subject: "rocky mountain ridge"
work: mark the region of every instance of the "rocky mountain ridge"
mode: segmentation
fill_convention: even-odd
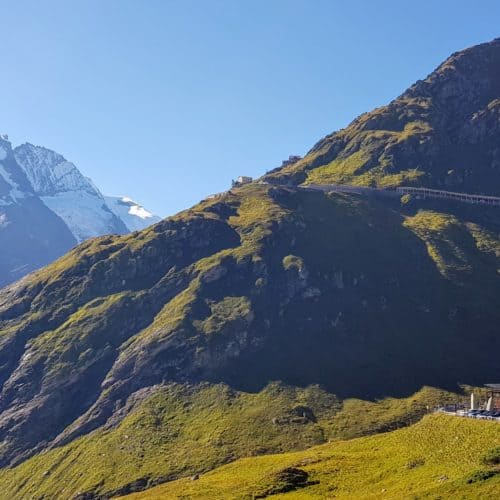
[[[91,194],[95,194],[98,190],[89,179],[83,176],[76,167],[75,165],[69,162],[61,155],[53,151],[43,147],[33,145],[28,143],[16,147],[13,151],[17,162],[24,171],[34,191],[40,196],[53,196],[61,192],[74,191],[85,191]]]
[[[419,81],[389,104],[366,113],[357,118],[347,127],[320,140],[303,159],[286,168],[277,169],[264,177],[271,182],[342,183],[364,186],[392,187],[400,185],[412,185],[482,194],[500,195],[500,151],[498,147],[500,102],[500,38],[453,54],[425,79]]]

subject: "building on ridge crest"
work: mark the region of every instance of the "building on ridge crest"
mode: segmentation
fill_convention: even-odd
[[[298,155],[289,155],[289,156],[288,160],[283,160],[281,167],[282,168],[284,167],[295,163],[302,159],[302,157]]]
[[[236,187],[251,183],[252,181],[253,183],[253,178],[248,176],[239,176],[236,180],[232,180],[232,187]]]

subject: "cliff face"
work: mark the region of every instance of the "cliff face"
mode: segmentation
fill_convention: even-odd
[[[453,388],[458,382],[480,384],[498,376],[500,305],[500,226],[498,208],[416,200],[404,205],[393,199],[374,199],[339,193],[328,195],[254,182],[212,199],[135,234],[91,239],[51,265],[0,291],[0,415],[1,465],[15,464],[40,451],[58,445],[71,460],[89,445],[90,431],[116,429],[151,395],[167,393],[172,384],[225,383],[234,390],[259,391],[274,379],[295,386],[322,385],[332,401],[349,396],[375,397],[408,395],[425,385]],[[496,42],[454,55],[426,80],[417,84],[387,107],[361,117],[348,128],[320,141],[305,159],[265,177],[272,183],[324,180],[388,185],[388,180],[407,183],[407,174],[416,182],[440,187],[453,177],[465,191],[498,193],[495,164],[480,160],[496,156],[494,101],[500,95],[493,77],[477,76],[477,63],[496,69]],[[462,158],[462,145],[482,145],[478,164],[459,167],[454,178],[443,158]],[[179,410],[160,398],[147,421]],[[142,469],[141,454],[130,453],[126,458],[150,480],[156,472]],[[180,425],[174,436],[182,446],[191,439]],[[142,436],[147,442],[170,442],[171,436]],[[306,407],[321,408],[323,396],[311,397]],[[455,106],[458,92],[463,92],[468,106]],[[218,396],[213,403],[215,412],[221,403]],[[469,143],[457,140],[464,133]],[[126,434],[140,431],[134,425]]]

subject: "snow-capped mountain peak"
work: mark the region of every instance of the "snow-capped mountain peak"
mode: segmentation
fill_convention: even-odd
[[[129,198],[104,197],[90,178],[84,176],[73,163],[69,162],[61,155],[47,148],[26,143],[14,149],[15,159],[25,173],[35,192],[52,211],[62,218],[77,240],[81,242],[91,237],[112,233],[121,234],[144,228],[160,219]]]
[[[35,192],[50,209],[62,218],[79,243],[91,237],[112,233],[124,234],[129,231],[126,226],[106,205],[104,198],[100,192],[77,168],[74,164],[68,161],[61,155],[46,148],[26,143],[14,149],[14,154],[17,162],[24,171]]]
[[[11,144],[5,136],[0,136],[0,287],[23,276],[57,258],[76,244],[76,240],[63,220],[45,205],[38,195],[34,191],[25,173],[16,160]]]
[[[13,149],[6,135],[0,135],[0,248],[0,287],[54,260],[76,244],[92,237],[108,234],[122,234],[142,229],[160,219],[128,197],[104,197],[89,177],[84,176],[75,165],[59,154],[49,149],[27,143]]]
[[[39,146],[35,146],[29,143],[26,143],[14,149],[14,154],[18,164],[22,167],[35,191],[40,196],[52,196],[58,193],[74,191],[83,191],[95,196],[102,196],[93,183],[83,176],[74,164],[68,161],[61,155],[49,149]]]

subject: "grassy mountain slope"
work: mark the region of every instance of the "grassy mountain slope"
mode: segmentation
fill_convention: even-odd
[[[206,201],[144,230],[130,235],[104,237],[88,241],[49,266],[0,291],[0,485],[8,491],[51,498],[61,493],[61,485],[72,485],[87,498],[128,487],[143,488],[156,482],[213,467],[243,456],[302,448],[330,437],[349,437],[390,428],[417,415],[411,406],[392,416],[393,398],[409,397],[426,385],[456,391],[459,383],[481,384],[498,378],[500,306],[500,221],[497,208],[434,201],[385,199],[307,191],[255,182]],[[450,99],[433,108],[434,128],[440,120],[450,135],[431,136],[433,146],[421,154],[431,162],[426,168],[437,175],[444,164],[435,141],[454,149],[452,137],[472,110],[487,104],[496,90],[494,64],[498,42],[454,56],[431,77],[403,95],[425,93],[448,81]],[[339,149],[346,131],[325,139],[304,161],[269,175],[270,182],[306,180],[316,167],[335,162],[335,176],[342,170],[359,179],[364,175]],[[463,189],[481,190],[488,175],[489,192],[495,192],[495,141],[479,143],[489,166],[471,170]],[[384,399],[390,410],[387,417],[376,411],[368,421],[359,421],[356,411],[375,399]],[[306,418],[307,423],[277,432],[273,419],[284,413],[290,418]],[[411,102],[384,110],[387,120],[414,113]],[[288,414],[305,399],[317,420]],[[271,380],[292,386],[274,399]],[[355,127],[349,130],[355,144],[363,144],[363,132]],[[494,127],[471,126],[486,137]],[[206,441],[199,456],[191,452],[202,438]],[[471,75],[464,77],[463,57],[470,61]],[[463,93],[463,105],[455,107],[458,91]],[[177,461],[174,449],[182,450],[183,460]],[[350,407],[353,398],[366,401]],[[318,384],[324,389],[307,389]]]
[[[102,495],[106,497],[137,490],[163,482],[196,473],[203,473],[236,458],[306,448],[329,440],[363,435],[404,426],[418,419],[431,407],[445,400],[453,401],[458,396],[427,387],[407,399],[391,399],[371,403],[353,399],[342,402],[317,386],[299,389],[274,383],[255,394],[238,392],[225,385],[212,385],[204,383],[198,386],[172,384],[149,389],[140,403],[116,426],[111,426],[76,440],[69,444],[40,454],[14,468],[0,472],[1,498],[72,498],[77,495]]]
[[[130,268],[147,255],[162,227],[154,227],[139,238],[119,237],[91,242],[17,286],[33,287],[37,280],[47,280],[32,302],[46,300],[46,305],[9,320],[3,334],[5,346],[21,346],[20,360],[2,386],[2,453],[5,461],[15,464],[37,451],[41,453],[0,475],[4,491],[47,498],[65,494],[60,489],[71,483],[72,492],[92,495],[136,489],[208,469],[242,456],[302,448],[332,437],[349,437],[411,422],[415,413],[412,405],[393,414],[387,402],[364,423],[357,420],[360,406],[345,402],[337,416],[342,398],[410,394],[428,382],[454,388],[457,381],[480,382],[493,377],[498,366],[490,348],[497,340],[494,335],[498,319],[498,243],[483,212],[455,215],[430,207],[420,210],[342,195],[331,196],[252,186],[221,201],[210,202],[163,224],[168,228],[178,221],[186,228],[199,218],[210,221],[232,245],[167,273],[148,289],[142,276],[116,282],[108,275],[131,276]],[[320,383],[326,387],[307,403],[318,422],[276,429],[272,419],[291,412],[307,398],[295,388],[282,400],[265,390],[254,395],[227,396],[235,389],[207,389],[193,396],[174,389],[156,389],[170,380],[224,382],[234,388],[258,391],[271,379],[297,385]],[[56,306],[73,293],[88,300],[74,312]],[[18,335],[32,334],[48,322],[59,323],[21,345]],[[150,263],[161,266],[165,250],[175,252],[174,238]],[[89,298],[93,286],[102,286],[108,278],[112,289]],[[215,245],[209,232],[199,245]],[[191,417],[185,416],[184,407],[195,407]],[[22,302],[10,301],[7,307],[22,307]],[[76,268],[90,265],[90,271],[75,272]],[[74,297],[66,304],[68,309],[78,303]],[[467,363],[472,354],[478,365]],[[49,417],[51,425],[39,424]]]
[[[346,441],[332,442],[300,452],[242,459],[209,472],[195,481],[187,478],[124,497],[129,500],[178,499],[184,498],[197,499],[240,499],[263,498],[267,494],[271,498],[303,499],[340,498],[392,498],[396,499],[439,498],[495,498],[500,490],[500,470],[488,456],[500,458],[500,427],[497,423],[471,420],[441,415],[430,415],[411,427],[383,434]],[[283,471],[291,467],[305,471],[311,484],[286,491],[291,484],[283,479]]]

